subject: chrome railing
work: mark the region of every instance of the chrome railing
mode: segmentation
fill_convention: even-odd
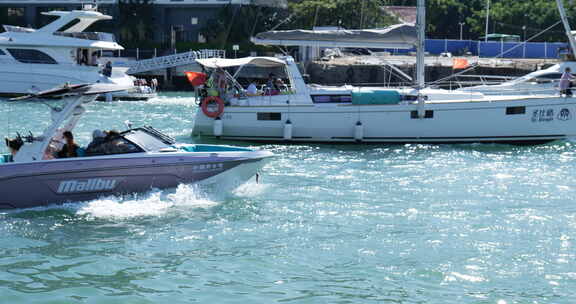
[[[88,40],[95,41],[99,41],[116,42],[115,36],[114,35],[110,33],[96,32],[55,32],[54,35],[56,35],[73,38]]]

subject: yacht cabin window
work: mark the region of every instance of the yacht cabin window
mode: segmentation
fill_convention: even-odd
[[[5,53],[1,48],[0,51],[0,55],[7,55]]]
[[[22,63],[45,64],[57,64],[57,61],[45,53],[38,50],[30,49],[20,49],[8,48],[7,51],[18,61]]]

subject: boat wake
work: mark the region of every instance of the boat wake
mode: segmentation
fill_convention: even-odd
[[[72,202],[59,205],[54,205],[9,211],[9,213],[22,215],[22,213],[31,215],[30,211],[36,217],[41,213],[62,210],[73,215],[82,217],[88,220],[102,219],[107,220],[122,220],[145,217],[160,217],[181,214],[185,211],[188,215],[191,210],[210,209],[222,204],[230,194],[203,191],[198,185],[187,185],[181,184],[176,189],[168,190],[153,190],[144,194],[134,194],[122,196],[109,196],[86,202]],[[231,192],[233,197],[255,197],[268,190],[268,185],[256,183],[252,181],[242,185]]]
[[[152,98],[146,101],[146,104],[154,104],[163,105],[167,104],[176,105],[192,105],[196,106],[195,100],[194,96],[189,96],[181,95],[173,96],[172,94],[164,96],[165,95]]]
[[[60,210],[73,216],[78,216],[90,220],[100,219],[109,220],[119,220],[143,217],[154,217],[169,216],[175,214],[179,214],[183,211],[189,212],[195,209],[209,209],[219,205],[221,201],[211,197],[207,194],[197,188],[197,185],[179,185],[176,189],[166,190],[153,190],[147,193],[141,194],[134,194],[122,196],[109,196],[85,202],[73,202],[57,205],[53,205],[7,211],[7,214],[11,214],[20,217],[24,215],[33,217],[37,217],[41,214],[47,213],[51,214]]]
[[[246,183],[238,187],[234,190],[232,192],[235,196],[242,197],[254,197],[259,195],[263,193],[268,189],[269,185],[265,184],[260,184],[252,181],[247,183]]]
[[[167,191],[155,190],[144,195],[134,195],[122,197],[111,196],[80,204],[77,208],[76,214],[82,216],[89,218],[100,219],[124,219],[137,217],[160,216],[165,216],[182,209],[201,208],[211,208],[219,204],[219,203],[208,198],[193,185],[180,185],[178,188],[167,193]]]

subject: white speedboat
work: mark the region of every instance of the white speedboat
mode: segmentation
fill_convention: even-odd
[[[54,158],[54,151],[59,151],[63,145],[60,141],[67,131],[72,131],[85,111],[85,106],[96,99],[98,95],[117,90],[117,86],[101,84],[68,86],[29,96],[39,98],[57,95],[66,95],[59,106],[50,105],[52,122],[41,135],[18,136],[12,140],[6,140],[13,153],[0,156],[0,209],[37,207],[49,204],[90,200],[103,196],[145,192],[154,189],[173,188],[182,183],[196,183],[222,191],[238,186],[255,175],[273,153],[240,147],[208,145],[178,144],[171,138],[150,127],[132,128],[126,131],[114,134],[110,132],[96,144],[76,149],[76,157]]]
[[[57,17],[54,21],[39,29],[26,28],[14,26],[4,25],[5,32],[0,34],[0,95],[9,96],[17,96],[47,90],[65,83],[107,83],[116,84],[126,87],[128,92],[134,90],[132,78],[122,70],[114,68],[103,73],[105,69],[105,63],[101,63],[99,57],[102,51],[109,51],[122,50],[122,46],[118,44],[112,34],[96,32],[85,32],[84,30],[97,21],[113,18],[93,10],[75,10],[73,11],[50,11],[41,14]]]
[[[110,93],[99,96],[98,100],[101,101],[126,100],[145,101],[159,96],[155,88],[147,84],[145,80],[137,78],[133,76],[126,77],[120,76],[122,78],[113,78],[114,82],[119,85],[124,85],[130,88],[122,91],[114,92]],[[124,73],[129,69],[127,68],[114,68],[114,72],[119,74]]]
[[[238,140],[263,141],[334,142],[423,143],[450,143],[499,142],[525,144],[540,143],[576,136],[576,98],[563,98],[557,95],[513,96],[486,96],[476,93],[430,89],[424,86],[423,44],[424,38],[424,0],[418,0],[418,37],[417,41],[418,57],[417,63],[418,83],[415,88],[380,88],[328,87],[307,85],[292,58],[274,58],[264,57],[233,60],[213,59],[197,60],[204,67],[217,70],[220,76],[225,75],[228,83],[227,90],[218,97],[200,93],[201,105],[196,116],[193,135]],[[284,88],[273,93],[268,91],[250,97],[237,80],[241,77],[243,68],[231,75],[220,71],[231,66],[249,66],[253,75],[260,69],[268,69],[287,84]],[[269,39],[257,34],[256,42]],[[306,41],[298,34],[295,39],[299,43]],[[281,41],[286,44],[290,37],[283,36]],[[405,32],[392,38],[407,36]],[[319,41],[329,46],[331,41]],[[257,72],[261,75],[269,75],[265,72]],[[320,44],[316,41],[309,44]],[[340,37],[345,33],[337,33]]]

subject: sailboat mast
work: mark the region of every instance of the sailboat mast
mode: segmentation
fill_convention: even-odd
[[[417,81],[417,88],[422,90],[425,86],[425,64],[424,60],[425,52],[425,30],[426,26],[425,17],[425,0],[418,0],[417,5],[417,20],[416,24],[418,37],[417,47],[417,54],[416,69],[417,73],[416,77]]]
[[[563,2],[563,0],[556,0],[561,19],[565,29],[567,37],[568,37],[572,53],[576,59],[576,40],[574,36],[571,32],[571,28],[567,18],[566,13]]]

